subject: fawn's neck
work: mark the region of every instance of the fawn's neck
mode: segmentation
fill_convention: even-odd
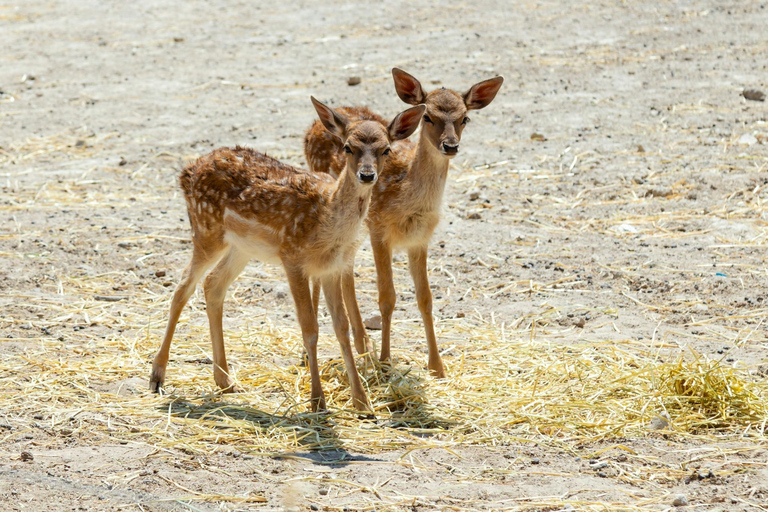
[[[373,186],[360,184],[356,178],[350,175],[349,170],[343,169],[336,183],[336,187],[330,196],[326,228],[330,233],[336,234],[335,238],[340,240],[349,236],[351,231],[356,231],[367,214]]]
[[[408,179],[413,181],[413,186],[409,187],[411,193],[419,196],[419,200],[428,209],[434,209],[439,208],[445,187],[450,160],[441,153],[427,137],[425,131],[421,131],[413,157],[409,167]]]

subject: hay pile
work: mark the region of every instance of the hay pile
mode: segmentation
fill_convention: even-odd
[[[169,395],[152,395],[143,388],[160,332],[158,324],[144,330],[135,325],[104,339],[76,333],[62,340],[41,337],[22,353],[6,353],[0,364],[0,406],[7,421],[31,423],[36,412],[51,417],[49,429],[83,430],[90,438],[140,440],[162,448],[180,448],[194,452],[210,452],[224,446],[248,453],[275,454],[309,450],[338,449],[371,452],[407,447],[510,444],[525,440],[571,449],[587,441],[653,434],[655,428],[676,436],[738,435],[749,429],[754,436],[765,437],[768,384],[764,379],[753,379],[747,372],[696,354],[680,354],[663,361],[657,352],[644,349],[635,341],[560,346],[528,338],[525,333],[492,328],[480,329],[459,320],[444,323],[439,335],[452,354],[446,357],[450,378],[440,382],[427,376],[420,361],[400,352],[393,367],[360,366],[378,417],[375,421],[358,419],[351,406],[342,361],[326,359],[321,370],[330,411],[328,416],[307,413],[310,380],[305,368],[297,366],[301,344],[296,330],[276,329],[268,322],[255,326],[245,322],[227,334],[229,356],[235,363],[235,376],[245,394],[219,396],[212,381],[205,322],[197,314],[175,343],[168,373]],[[397,329],[417,338],[420,332],[401,323]]]

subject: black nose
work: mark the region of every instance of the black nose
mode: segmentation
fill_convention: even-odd
[[[446,154],[451,155],[455,155],[457,154],[459,149],[459,145],[458,144],[452,145],[454,144],[443,143],[443,150]]]
[[[360,181],[364,183],[369,183],[374,181],[376,177],[376,173],[360,173],[359,176]]]

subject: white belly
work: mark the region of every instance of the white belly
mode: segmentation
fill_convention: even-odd
[[[263,240],[252,237],[244,237],[232,232],[227,232],[224,238],[227,243],[237,248],[251,257],[266,263],[275,264],[281,264],[281,260],[279,256],[279,252],[277,247]]]

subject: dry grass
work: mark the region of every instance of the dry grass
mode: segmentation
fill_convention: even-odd
[[[178,240],[177,228],[133,229],[104,237],[96,227],[73,226],[72,231],[85,240],[130,244],[121,255],[135,263],[135,269],[95,274],[74,264],[38,289],[7,290],[8,308],[2,319],[3,327],[27,329],[29,336],[0,339],[0,418],[15,428],[0,432],[0,444],[41,427],[35,415],[46,418],[43,428],[60,435],[87,438],[89,444],[138,442],[161,451],[176,449],[195,454],[208,454],[235,449],[248,454],[289,458],[308,450],[329,451],[328,462],[337,462],[351,452],[371,454],[434,447],[451,451],[471,445],[490,447],[531,443],[587,457],[599,441],[639,459],[643,457],[621,444],[624,438],[658,437],[707,443],[750,438],[764,445],[768,412],[768,380],[750,375],[750,369],[698,353],[672,338],[599,341],[556,329],[553,319],[563,313],[553,308],[520,317],[506,326],[478,313],[471,318],[440,321],[438,335],[451,378],[438,382],[423,371],[423,355],[404,349],[397,352],[393,367],[360,367],[378,418],[364,421],[352,410],[343,367],[331,336],[324,335],[322,376],[330,413],[308,414],[309,375],[298,363],[302,340],[296,328],[277,327],[246,290],[235,287],[227,305],[227,348],[237,382],[246,392],[240,395],[219,395],[212,380],[206,320],[199,297],[185,310],[168,369],[169,395],[152,395],[146,390],[151,358],[159,343],[171,294],[166,282],[145,279],[146,269],[172,258],[174,265],[187,257],[183,246],[170,256],[150,244]],[[724,204],[712,210],[680,210],[656,214],[589,215],[608,204],[642,205],[684,195],[692,187],[677,179],[661,192],[651,193],[631,181],[612,187],[588,189],[574,197],[532,196],[545,206],[536,218],[499,215],[506,221],[533,224],[544,233],[680,239],[702,233],[689,228],[711,218],[754,220],[760,234],[749,240],[718,239],[718,249],[734,260],[742,249],[765,248],[764,187],[741,190],[738,205]],[[82,175],[40,183],[24,181],[24,174],[8,175],[15,201],[3,207],[22,218],[25,210],[103,209],[122,204],[141,187],[136,204],[156,205],[174,194],[171,172],[157,165],[180,157],[159,155],[135,169],[109,169],[106,185]],[[740,346],[761,339],[765,308],[756,307],[729,314],[692,317],[687,325],[719,325],[720,331],[702,331],[699,337]],[[566,293],[579,291],[583,277],[568,275],[549,282],[523,281],[474,283],[456,296],[496,298],[503,294]],[[472,182],[501,172],[525,182],[566,182],[571,171],[591,168],[590,155],[584,153],[557,170],[515,170],[506,161],[465,171],[457,181]],[[0,158],[40,163],[56,151],[82,152],[77,159],[87,159],[99,141],[76,145],[88,135],[76,133],[5,149]],[[622,292],[632,303],[664,320],[699,303],[693,299],[659,301]],[[626,482],[680,480],[684,469],[639,464],[621,470]],[[510,509],[559,507],[566,502],[582,509],[603,509],[611,504],[542,497],[508,504]],[[640,268],[612,261],[599,267],[632,278],[652,274],[665,281],[674,273],[667,268]],[[54,252],[4,251],[21,265],[53,263]],[[46,233],[21,221],[0,236],[1,240],[28,240]],[[180,487],[191,494],[185,500],[259,503],[263,496],[238,497],[199,493]],[[405,339],[421,340],[420,321],[400,318],[395,333]],[[641,510],[663,498],[657,494],[652,501],[639,499],[623,510]],[[386,506],[393,510],[417,499],[388,497]],[[744,274],[763,276],[765,266],[754,264],[743,269]],[[261,283],[281,281],[277,276],[254,269]],[[499,266],[491,253],[477,261],[491,270]],[[563,207],[587,209],[576,217],[558,213]],[[372,275],[371,263],[363,256],[361,273]],[[340,488],[359,489],[359,484],[339,480]],[[604,310],[609,325],[617,310]],[[46,329],[76,327],[53,334]],[[374,487],[366,495],[381,497]]]

